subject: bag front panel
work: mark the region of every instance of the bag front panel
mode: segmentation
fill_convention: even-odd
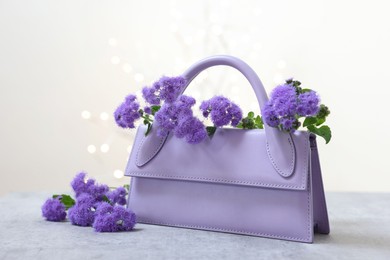
[[[312,242],[313,236],[311,184],[306,191],[286,190],[208,183],[158,179],[133,177],[131,181],[131,189],[129,199],[129,207],[137,214],[138,222],[143,223],[173,226],[218,231],[304,242]]]

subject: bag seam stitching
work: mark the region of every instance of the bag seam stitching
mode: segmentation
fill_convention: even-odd
[[[282,184],[271,184],[259,182],[237,181],[232,180],[216,179],[207,178],[203,177],[185,176],[181,176],[165,175],[157,174],[150,172],[131,172],[126,175],[137,177],[147,176],[154,177],[166,177],[161,179],[174,180],[202,180],[219,183],[232,184],[243,184],[252,185],[256,187],[255,185],[261,185],[265,187],[284,188],[289,188],[302,189],[305,187],[303,186],[284,185]],[[170,178],[177,178],[175,179],[168,179]],[[304,174],[303,176],[302,180],[304,178]]]

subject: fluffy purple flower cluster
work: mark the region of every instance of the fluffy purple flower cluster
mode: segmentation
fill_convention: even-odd
[[[310,91],[300,94],[298,97],[297,114],[300,116],[314,116],[318,114],[320,107],[319,105],[320,101],[319,97],[315,91]]]
[[[134,95],[130,95],[124,103],[119,107],[115,113],[115,118],[119,126],[133,128],[134,126],[134,121],[141,117],[144,119],[144,124],[148,126],[145,135],[148,134],[155,121],[158,125],[157,130],[157,134],[162,137],[166,137],[170,131],[178,138],[184,138],[188,143],[197,144],[204,140],[208,136],[206,128],[200,120],[193,115],[192,108],[196,102],[194,98],[184,95],[180,95],[187,83],[186,79],[182,77],[166,77],[164,76],[150,86],[145,86],[142,90],[142,95],[147,104],[144,108],[137,111],[139,106]],[[230,124],[236,127],[240,122],[242,118],[242,112],[240,108],[228,99],[221,96],[217,96],[207,101],[204,101],[200,107],[205,117],[211,115],[211,119],[216,127],[220,127]]]
[[[73,206],[69,208],[68,215],[70,221],[73,225],[82,226],[93,226],[97,232],[104,232],[127,231],[132,229],[135,224],[135,214],[130,210],[123,207],[126,203],[126,197],[127,193],[125,188],[121,187],[110,191],[107,185],[98,184],[95,180],[91,179],[86,180],[86,172],[79,172],[72,181],[71,185],[76,195],[76,202]],[[42,213],[45,218],[50,221],[61,221],[66,219],[66,206],[60,201],[61,197],[56,198],[47,200],[42,207]],[[108,211],[106,208],[110,206]]]
[[[67,213],[66,215],[66,210],[64,204],[58,199],[60,198],[55,198],[51,199],[48,199],[43,205],[41,209],[42,209],[42,215],[49,221],[53,221],[57,222],[65,220]]]
[[[239,106],[232,102],[228,99],[222,96],[215,96],[209,100],[203,101],[201,104],[200,108],[203,112],[203,116],[207,118],[210,114],[212,121],[216,127],[221,127],[225,125],[231,124],[233,126],[237,126],[242,118],[242,111]]]
[[[99,206],[96,211],[96,216],[93,225],[96,231],[101,232],[109,232],[128,231],[132,230],[136,222],[136,215],[132,212],[120,206],[113,206],[106,202],[102,202]]]
[[[142,89],[142,94],[146,102],[152,105],[160,105],[161,101],[166,101],[164,102],[170,103],[174,102],[180,94],[187,82],[182,76],[176,77],[169,77],[163,76],[160,80],[154,83],[151,87],[147,87],[147,86]]]
[[[109,201],[113,204],[126,205],[127,202],[126,199],[127,192],[125,188],[123,187],[118,187],[117,189],[107,192],[106,195]]]
[[[277,86],[272,92],[269,100],[262,109],[262,116],[265,123],[272,127],[279,127],[283,130],[289,132],[293,132],[300,126],[299,117],[314,116],[319,112],[319,106],[320,100],[316,92],[311,90],[303,93],[297,93],[297,89],[290,83],[285,83],[285,84]]]
[[[116,122],[120,127],[125,128],[133,128],[135,127],[134,122],[138,119],[140,118],[139,107],[140,107],[139,103],[138,103],[135,95],[128,95],[125,99],[125,101],[121,104],[119,106],[114,113],[114,117]]]
[[[87,174],[84,172],[79,172],[74,178],[71,183],[71,187],[72,187],[76,195],[77,199],[81,194],[85,193],[90,195],[97,201],[102,201],[104,195],[109,191],[109,187],[106,185],[101,185],[97,183],[94,179],[91,179],[85,180]]]
[[[207,134],[206,130],[203,124],[200,120],[193,116],[192,106],[196,103],[195,99],[188,96],[182,95],[177,98],[176,101],[169,103],[165,103],[161,108],[155,115],[155,119],[158,124],[158,135],[163,137],[168,135],[171,130],[177,138],[183,138],[189,143],[194,144],[199,143],[206,138]]]
[[[92,225],[94,221],[96,208],[98,207],[99,202],[91,195],[87,193],[81,193],[76,199],[76,205],[70,208],[68,214],[69,214],[69,218],[71,222],[73,225],[84,226],[90,226]]]

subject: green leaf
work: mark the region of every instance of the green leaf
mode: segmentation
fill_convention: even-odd
[[[252,118],[250,119],[254,118],[254,111],[253,113],[252,111],[248,113],[248,118]]]
[[[318,120],[316,117],[309,117],[305,118],[305,119],[303,123],[303,127],[305,127],[311,125],[316,124]]]
[[[157,113],[161,107],[162,106],[156,105],[152,105],[154,106],[151,106],[152,115],[155,115],[156,111]]]
[[[143,122],[144,125],[148,125],[149,123],[149,122],[146,118]]]
[[[324,138],[326,142],[326,145],[330,141],[332,136],[331,131],[329,127],[325,125],[318,128],[317,127],[313,125],[309,125],[308,127],[307,125],[308,130],[313,133]]]
[[[316,126],[320,126],[322,124],[326,121],[326,118],[318,118],[316,124]]]
[[[303,90],[302,88],[301,93],[309,92],[313,90],[306,88],[304,89]]]
[[[103,195],[102,199],[103,201],[111,204],[111,202],[106,195]]]
[[[296,80],[295,80],[292,82],[294,87],[299,87],[301,84],[301,82]]]
[[[252,129],[256,128],[255,123],[253,118],[245,117],[247,118],[243,118],[242,120],[242,123],[243,129]]]
[[[242,129],[243,127],[243,125],[241,121],[236,127],[237,128]]]
[[[145,133],[145,136],[147,136],[150,132],[152,128],[152,124],[148,122],[147,125],[147,129]]]
[[[52,196],[54,199],[60,197],[60,199],[59,199],[65,207],[66,209],[67,210],[73,206],[75,205],[75,201],[71,196],[64,194],[59,195],[57,194]]]
[[[255,119],[255,124],[258,129],[263,129],[263,123],[262,118],[258,115]]]
[[[217,128],[214,126],[207,126],[206,129],[207,132],[209,137],[211,138],[214,134],[215,133]]]
[[[320,107],[319,111],[317,115],[317,118],[326,118],[330,113],[330,111],[328,107],[323,104],[321,104]]]

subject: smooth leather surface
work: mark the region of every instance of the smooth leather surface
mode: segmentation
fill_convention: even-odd
[[[126,172],[128,176],[132,175],[128,206],[135,212],[140,223],[163,225],[216,231],[242,234],[311,243],[315,232],[329,234],[329,225],[316,144],[314,136],[303,132],[300,136],[311,137],[304,142],[310,149],[307,155],[309,161],[307,175],[305,175],[305,189],[299,190],[292,188],[277,188],[262,186],[250,186],[241,183],[227,184],[216,181],[203,181],[196,179],[181,180],[173,177],[172,178],[153,176],[137,177],[128,170],[134,165],[134,151],[136,151],[136,144],[134,144]],[[187,162],[177,163],[173,155],[164,165],[171,164],[170,168],[184,167],[183,173],[187,172],[184,166]],[[261,167],[258,171],[259,176],[264,175]],[[156,158],[164,154],[163,150]],[[203,168],[198,166],[199,173]],[[139,129],[141,133],[145,129]]]
[[[313,242],[313,225],[310,189],[306,191],[284,190],[206,183],[186,181],[178,181],[136,177],[132,179],[129,206],[137,215],[138,222],[144,223],[200,229],[259,236],[305,242]]]
[[[314,231],[329,234],[329,225],[315,136],[305,132],[298,131],[290,135],[269,128],[252,130],[230,129],[217,129],[213,137],[195,145],[190,144],[169,134],[167,138],[161,138],[156,135],[158,125],[154,125],[150,134],[145,138],[145,126],[139,126],[125,173],[132,178],[128,206],[137,214],[139,222],[252,235],[304,242],[312,242]],[[218,56],[198,62],[184,74],[190,82],[202,69],[216,65],[231,65],[244,73],[254,88],[260,104],[267,99],[260,81],[251,69],[244,62],[232,57]]]
[[[137,161],[144,143],[149,138],[144,136],[146,126],[140,126],[137,132],[133,146],[133,150],[125,172],[127,176],[183,180],[231,184],[294,190],[305,190],[307,185],[309,157],[309,135],[305,132],[297,132],[292,136],[297,150],[302,151],[296,156],[294,174],[287,178],[278,174],[271,163],[267,155],[265,131],[261,129],[247,130],[228,128],[217,129],[213,137],[205,140],[199,144],[194,145],[177,138],[170,134],[160,152],[148,163],[139,168]],[[157,128],[153,127],[150,134],[155,133]]]
[[[240,71],[247,79],[251,85],[256,95],[260,108],[262,108],[268,98],[262,83],[257,75],[250,66],[243,61],[235,57],[224,55],[219,55],[206,58],[196,63],[187,70],[182,76],[187,79],[187,85],[184,87],[183,92],[195,77],[202,71],[213,66],[223,65],[232,67]],[[271,163],[277,172],[284,177],[288,177],[293,174],[295,165],[295,151],[294,144],[289,134],[280,131],[274,128],[264,125],[267,138],[267,155]],[[142,152],[138,155],[140,159],[136,161],[138,166],[144,165],[154,158],[164,144],[165,138],[158,137],[157,135],[149,135],[148,138],[141,147]]]

